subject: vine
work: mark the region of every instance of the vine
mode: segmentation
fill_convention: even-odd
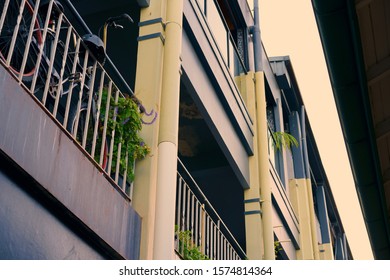
[[[117,103],[111,95],[107,124],[107,135],[108,141],[114,141],[114,145],[112,157],[114,161],[118,158],[119,148],[119,144],[121,144],[119,163],[120,173],[124,174],[126,170],[127,181],[134,182],[134,166],[133,164],[136,160],[145,158],[150,153],[150,149],[143,139],[139,136],[139,132],[142,128],[142,115],[137,104],[132,98],[127,96],[125,97],[119,96]],[[104,87],[102,95],[101,115],[103,118],[106,114],[106,105],[108,101],[108,89]],[[111,139],[111,135],[115,129],[115,134],[114,139]],[[115,172],[115,165],[112,165],[111,172]]]

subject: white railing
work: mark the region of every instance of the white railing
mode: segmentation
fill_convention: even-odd
[[[246,259],[245,253],[220,217],[179,159],[178,164],[181,172],[178,171],[177,182],[176,215],[176,243],[175,248],[179,255],[184,259],[202,259],[225,260],[235,260]]]
[[[102,171],[115,187],[119,187],[131,199],[132,188],[130,182],[134,166],[133,155],[124,146],[122,135],[118,134],[118,127],[115,123],[120,114],[117,102],[121,100],[128,100],[128,96],[118,88],[103,67],[106,57],[103,45],[99,38],[91,34],[80,36],[64,14],[62,6],[55,1],[25,0],[0,0],[0,61],[19,82],[42,106],[74,140],[77,144]]]

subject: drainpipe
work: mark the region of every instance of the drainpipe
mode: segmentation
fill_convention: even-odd
[[[260,185],[260,190],[262,206],[263,231],[264,253],[264,259],[269,260],[275,260],[274,243],[274,237],[272,219],[272,194],[269,182],[269,168],[268,145],[266,105],[265,93],[264,74],[262,66],[262,48],[260,32],[259,9],[258,0],[254,0],[254,24],[252,31],[254,42],[255,75],[255,82],[256,101],[257,107],[256,105],[258,139],[259,163]]]
[[[312,186],[311,181],[310,170],[310,166],[308,156],[308,152],[306,135],[305,118],[305,110],[304,106],[301,106],[301,125],[302,141],[301,139],[303,153],[303,157],[305,168],[306,179],[306,183],[310,215],[312,242],[313,251],[315,260],[319,260],[320,258],[318,243],[317,232],[317,225],[315,215]]]
[[[179,106],[181,63],[182,28],[183,6],[183,0],[168,0],[166,4],[165,41],[162,80],[161,106],[160,111],[160,124],[158,145],[157,186],[156,199],[155,220],[154,243],[154,259],[174,259],[174,228],[176,189],[177,157]]]
[[[254,51],[255,68],[255,72],[261,71],[263,70],[262,63],[262,50],[261,33],[260,28],[259,11],[259,7],[258,0],[254,0],[254,26],[251,28],[252,36],[253,34]]]

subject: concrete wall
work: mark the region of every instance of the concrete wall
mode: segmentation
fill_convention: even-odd
[[[114,258],[138,259],[139,253],[139,244],[141,219],[131,206],[129,200],[106,179],[92,163],[90,159],[55,122],[33,98],[6,72],[4,68],[0,66],[0,152],[7,157],[14,163],[15,167],[28,174],[32,181],[37,182],[34,191],[42,193],[54,201],[58,209],[62,209],[70,215],[78,225],[83,225],[82,230],[88,234],[98,244]],[[11,194],[15,207],[23,207],[23,201],[22,196]],[[28,223],[30,219],[27,215],[21,223]],[[30,209],[41,208],[38,204]],[[22,199],[19,204],[17,200],[18,196]],[[24,258],[30,257],[27,251]],[[7,188],[13,187],[8,183]],[[15,225],[20,226],[16,220]],[[0,203],[0,208],[4,207]]]

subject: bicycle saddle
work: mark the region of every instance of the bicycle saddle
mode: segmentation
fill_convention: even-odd
[[[85,44],[90,51],[99,63],[104,64],[106,57],[106,55],[103,41],[96,35],[92,34],[86,34],[82,36],[82,38]]]

